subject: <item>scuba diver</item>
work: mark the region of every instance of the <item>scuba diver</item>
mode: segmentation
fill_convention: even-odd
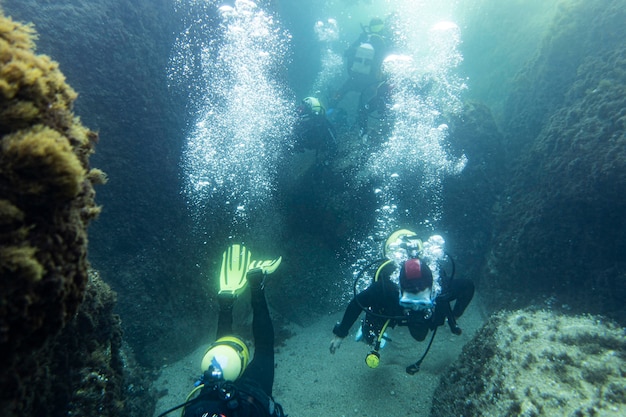
[[[201,362],[202,375],[188,396],[185,402],[159,415],[164,416],[183,407],[182,417],[285,417],[282,407],[273,400],[272,393],[274,378],[274,330],[264,292],[264,285],[266,277],[277,269],[281,262],[281,257],[268,261],[251,261],[251,252],[242,245],[234,244],[224,252],[220,276],[220,290],[218,294],[219,310],[217,333],[217,340],[209,346]],[[234,301],[247,285],[250,289],[250,300],[253,312],[252,331],[254,339],[254,357],[248,364],[250,355],[248,347],[240,338],[232,334],[233,310]]]
[[[366,141],[368,132],[368,120],[370,111],[370,103],[383,91],[387,88],[382,70],[382,63],[391,50],[391,39],[381,18],[376,17],[371,19],[369,26],[363,27],[363,31],[359,37],[346,51],[344,55],[346,60],[348,78],[335,94],[331,102],[331,107],[335,107],[349,91],[356,91],[360,94],[357,112],[357,123],[360,138]]]
[[[363,310],[365,315],[356,337],[374,347],[366,357],[366,362],[369,367],[376,368],[381,360],[379,351],[389,339],[385,331],[396,326],[407,326],[412,337],[418,341],[424,341],[430,329],[433,332],[428,347],[420,359],[406,368],[406,372],[412,375],[417,372],[431,345],[438,327],[444,325],[446,318],[453,334],[459,335],[463,332],[456,322],[463,313],[473,298],[474,288],[472,281],[465,279],[454,279],[454,268],[450,277],[437,265],[442,279],[434,279],[432,271],[425,260],[426,253],[436,261],[444,258],[443,245],[443,237],[435,235],[424,243],[410,230],[402,229],[390,234],[383,247],[384,260],[376,261],[365,268],[356,278],[354,284],[354,296],[347,308],[341,321],[336,324],[333,329],[334,336],[330,345],[330,353],[334,354]],[[360,293],[356,294],[356,284],[365,271],[374,265],[378,265],[373,283]],[[454,308],[449,304],[454,301]]]
[[[336,134],[335,130],[333,126],[326,117],[326,110],[318,98],[309,96],[303,99],[301,103],[296,109],[298,118],[293,130],[295,138],[295,151],[301,151],[308,149],[313,149],[317,151],[329,151],[335,149],[337,145]]]

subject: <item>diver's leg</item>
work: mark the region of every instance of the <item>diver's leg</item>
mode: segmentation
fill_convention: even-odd
[[[216,336],[217,339],[228,335],[232,335],[233,312],[234,296],[231,294],[219,294],[218,297],[219,308],[218,321]]]
[[[254,356],[250,364],[245,371],[242,377],[251,379],[256,381],[267,394],[271,396],[274,378],[274,330],[266,300],[263,287],[264,273],[259,269],[249,271],[247,277],[251,295],[251,303],[253,311],[253,318],[252,329],[255,346],[255,351]]]

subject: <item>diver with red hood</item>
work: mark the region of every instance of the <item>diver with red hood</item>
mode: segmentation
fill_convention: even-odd
[[[402,229],[391,234],[385,243],[383,250],[386,259],[374,262],[377,266],[373,281],[366,289],[357,294],[356,285],[363,272],[355,279],[354,288],[355,295],[347,307],[343,317],[333,328],[334,337],[330,345],[330,352],[334,354],[354,323],[364,310],[365,316],[355,338],[365,342],[374,347],[366,357],[366,364],[372,368],[376,368],[380,360],[379,351],[387,342],[386,329],[398,326],[406,326],[414,340],[424,341],[430,329],[433,333],[428,347],[420,360],[406,368],[407,373],[413,374],[419,371],[420,365],[432,343],[437,328],[447,321],[452,333],[459,335],[463,332],[456,322],[474,297],[474,283],[467,279],[454,279],[454,271],[448,277],[443,268],[439,268],[437,262],[448,256],[443,253],[443,239],[439,236],[433,236],[424,245],[411,230]],[[424,258],[427,257],[434,262],[439,273],[436,278]]]

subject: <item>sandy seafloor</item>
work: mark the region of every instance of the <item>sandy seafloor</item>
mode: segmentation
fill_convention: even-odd
[[[380,366],[375,369],[368,368],[364,360],[370,349],[365,343],[353,341],[358,322],[352,327],[351,332],[334,355],[329,354],[329,345],[332,338],[332,327],[344,314],[340,312],[322,318],[308,327],[293,326],[289,329],[295,334],[276,350],[276,369],[273,398],[283,406],[285,413],[293,417],[308,417],[331,416],[335,417],[429,416],[432,394],[438,385],[439,377],[461,353],[462,348],[487,319],[480,306],[478,293],[458,323],[463,330],[462,336],[453,336],[447,325],[440,327],[431,348],[418,373],[411,376],[405,372],[405,367],[420,358],[427,346],[430,336],[423,342],[413,340],[405,327],[396,327],[387,333],[392,340],[382,349]],[[189,355],[176,363],[164,367],[160,376],[155,383],[155,389],[168,393],[158,401],[155,416],[172,407],[183,402],[200,373],[199,365],[207,346],[202,345]],[[167,415],[180,416],[179,410]]]

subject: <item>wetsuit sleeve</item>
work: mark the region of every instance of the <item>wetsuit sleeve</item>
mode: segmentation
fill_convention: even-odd
[[[250,363],[242,376],[242,380],[248,379],[253,381],[260,386],[267,395],[271,397],[273,388],[275,366],[274,349],[274,329],[263,288],[256,288],[251,285],[250,288],[251,297],[250,299],[253,312],[252,329],[254,340],[254,355]]]
[[[350,329],[359,316],[362,310],[360,306],[371,307],[375,298],[377,290],[377,285],[372,285],[352,299],[348,306],[340,323],[336,324],[333,330],[333,332],[336,336],[344,338],[348,335]]]
[[[457,318],[461,316],[471,301],[474,295],[475,287],[472,281],[467,279],[456,279],[458,280],[453,280],[451,284],[454,286],[454,291],[457,295],[454,307],[452,311],[453,316]]]
[[[438,306],[445,303],[448,304],[454,301],[455,302],[454,307],[451,311],[452,315],[456,318],[461,316],[471,301],[473,297],[475,289],[473,282],[467,279],[456,279],[445,282],[443,294],[437,298]],[[448,313],[450,313],[450,309],[448,306]]]

